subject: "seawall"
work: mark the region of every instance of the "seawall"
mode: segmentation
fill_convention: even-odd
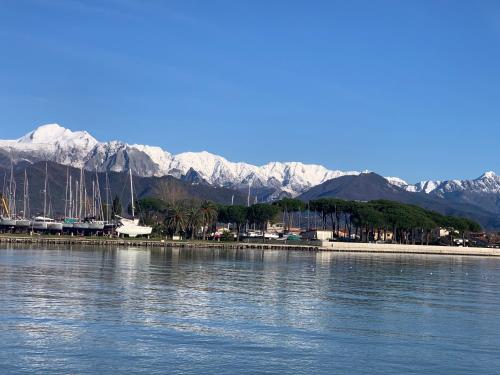
[[[442,246],[418,245],[392,244],[360,243],[336,242],[321,241],[320,250],[341,252],[390,253],[413,254],[425,254],[448,255],[482,256],[500,256],[500,249],[494,248],[464,247]]]
[[[204,248],[237,249],[285,250],[308,251],[318,251],[366,253],[423,254],[500,257],[500,249],[494,248],[462,247],[434,246],[416,245],[336,242],[320,241],[311,242],[311,244],[304,245],[265,243],[225,242],[176,241],[120,238],[88,237],[29,236],[0,235],[0,244],[23,244],[83,246],[112,246],[158,248]]]

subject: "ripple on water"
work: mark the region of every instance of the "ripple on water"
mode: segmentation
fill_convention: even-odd
[[[464,373],[495,373],[500,366],[500,260],[487,258],[391,255],[371,255],[243,250],[169,249],[165,250],[56,248],[11,248],[0,249],[0,370],[1,374],[18,373],[197,373],[201,374],[268,373],[284,372],[310,374],[350,373],[391,374],[428,372],[456,374]]]

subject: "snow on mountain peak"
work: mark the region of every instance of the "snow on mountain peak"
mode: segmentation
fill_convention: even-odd
[[[481,179],[494,179],[500,177],[496,175],[495,172],[491,171],[487,171],[489,172],[486,172],[478,178]]]
[[[86,131],[72,131],[55,123],[41,126],[17,140],[0,140],[0,149],[8,150],[13,158],[35,161],[47,160],[71,166],[120,172],[132,169],[133,173],[142,176],[159,176],[169,175],[180,177],[194,171],[202,178],[213,185],[233,187],[242,187],[247,186],[273,188],[278,194],[285,192],[293,196],[301,193],[312,187],[332,179],[347,175],[359,175],[359,172],[353,171],[330,170],[321,165],[298,162],[272,162],[259,166],[241,162],[232,162],[221,156],[204,151],[200,152],[186,152],[173,155],[159,147],[135,144],[131,145],[118,141],[100,143]],[[386,177],[388,182],[412,192],[440,193],[469,189],[484,192],[500,192],[500,177],[493,172],[487,172],[475,180],[425,181],[412,185],[397,177]],[[367,170],[361,173],[371,173]]]
[[[404,180],[398,177],[385,177],[387,181],[391,184],[402,188],[406,188],[409,184]]]
[[[88,148],[92,148],[99,142],[86,131],[76,131],[74,132],[59,125],[54,123],[55,124],[47,124],[41,126],[17,140],[18,143],[35,144],[55,144],[57,143],[62,146],[68,145],[69,146],[76,146]]]

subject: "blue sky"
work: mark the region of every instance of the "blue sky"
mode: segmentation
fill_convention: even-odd
[[[500,1],[419,0],[315,1],[269,1],[51,0],[3,0],[0,9],[0,139],[17,138],[42,123],[56,122],[73,130],[86,129],[100,140],[120,139],[128,142],[158,145],[173,153],[206,150],[233,160],[262,164],[272,160],[320,163],[330,168],[346,170],[369,170],[413,180],[475,177],[487,170],[500,171]]]

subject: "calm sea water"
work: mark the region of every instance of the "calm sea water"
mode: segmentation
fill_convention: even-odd
[[[54,374],[139,373],[233,374],[237,373],[362,374],[436,373],[441,374],[500,374],[500,260],[486,258],[378,255],[261,251],[104,249],[60,248],[44,249],[0,248],[0,373]]]

